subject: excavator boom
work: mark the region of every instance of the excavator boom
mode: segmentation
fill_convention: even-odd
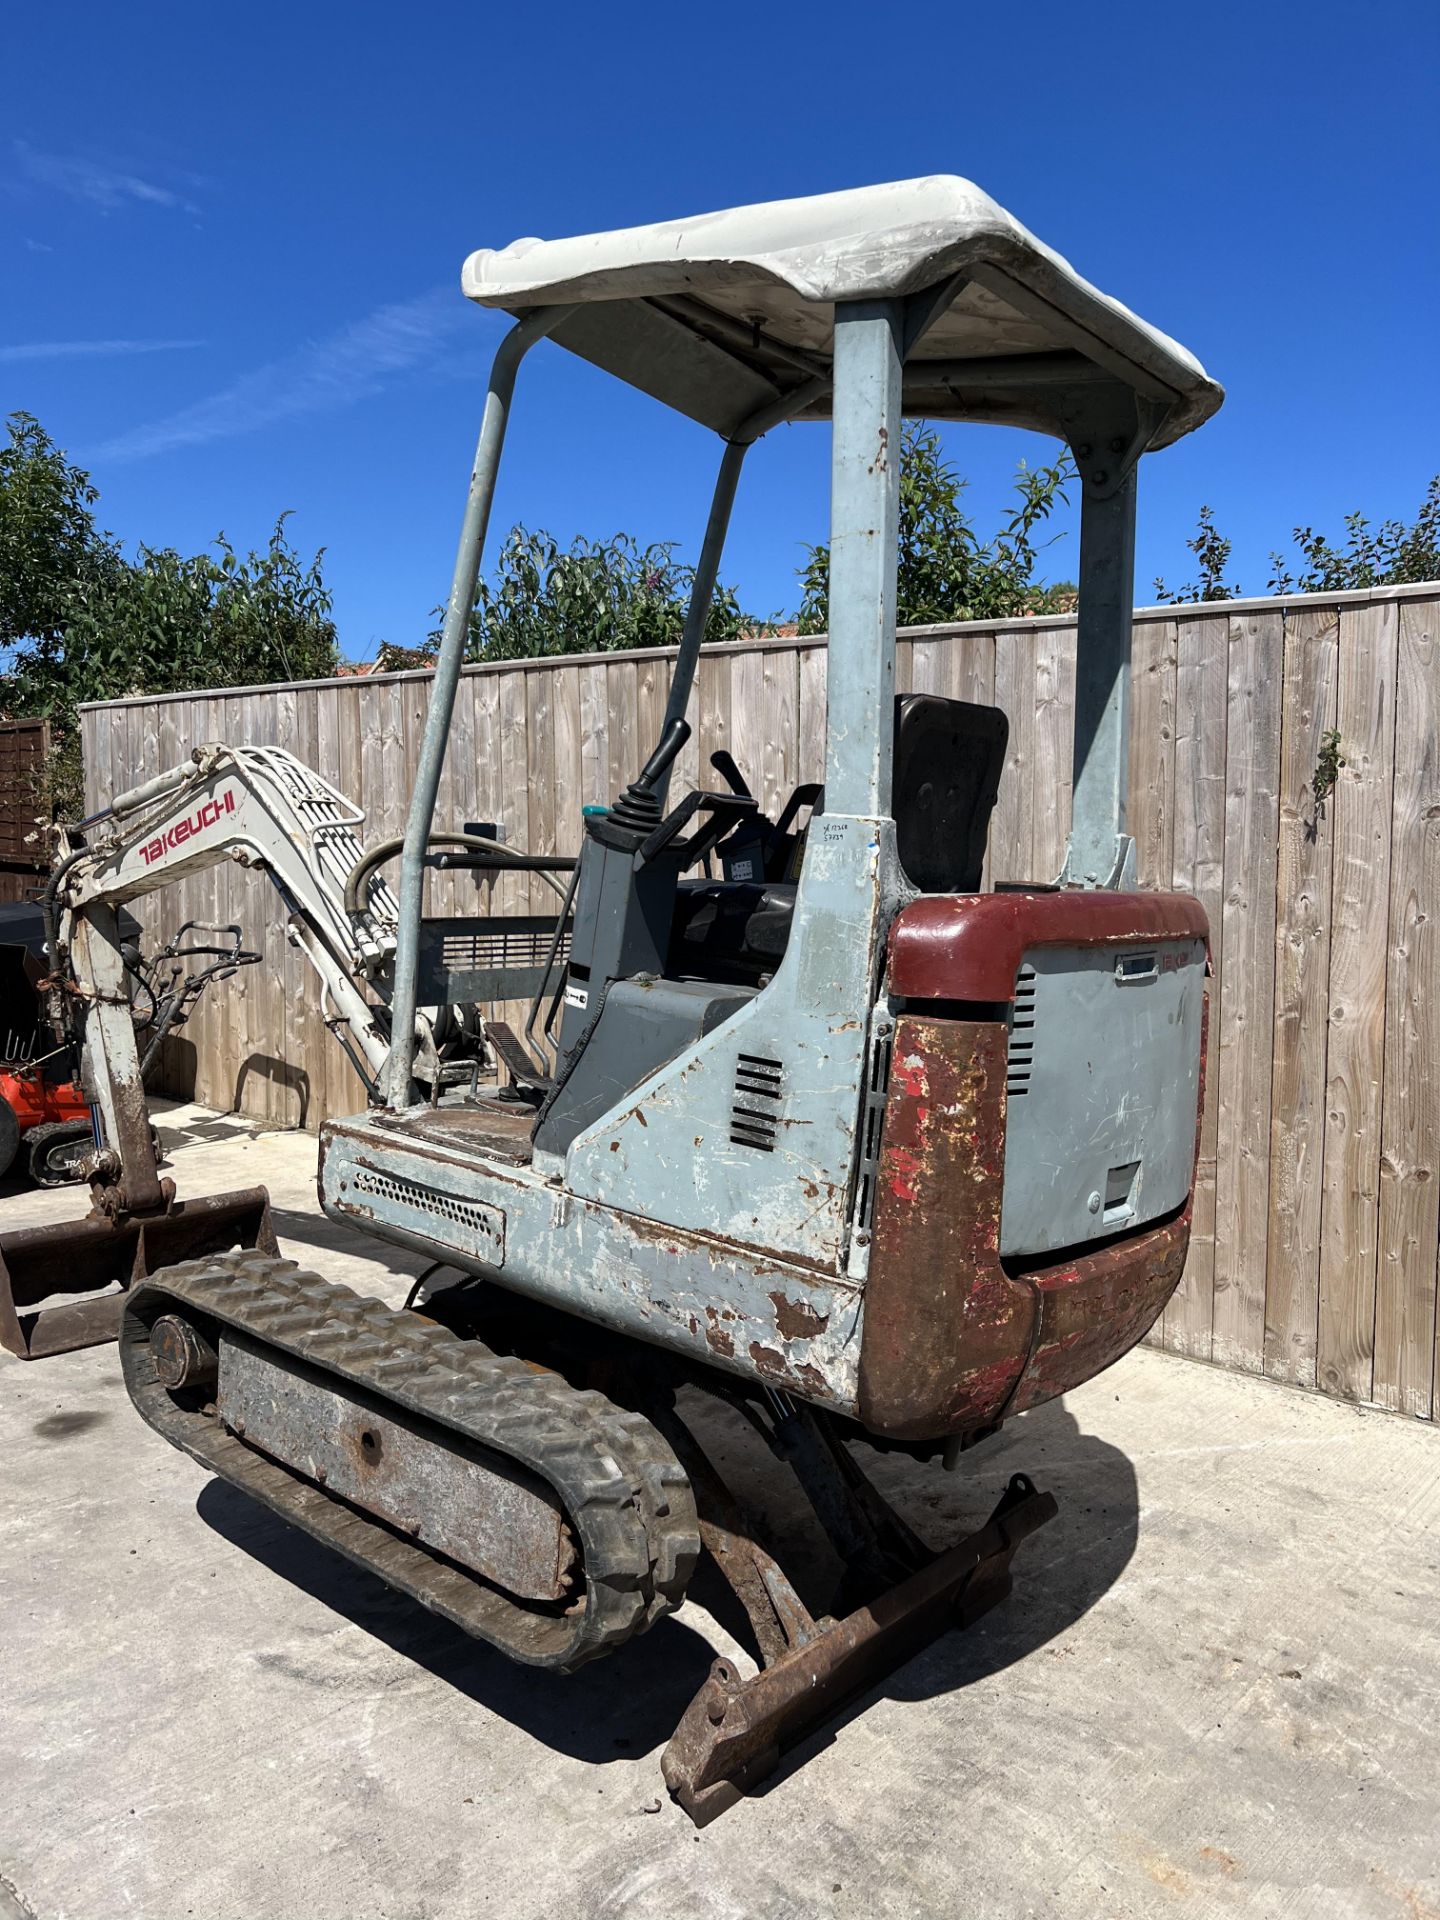
[[[86,1168],[94,1200],[85,1220],[0,1235],[0,1346],[30,1359],[115,1338],[122,1293],[156,1267],[237,1247],[276,1254],[265,1194],[259,1190],[181,1202],[157,1165],[130,1002],[130,973],[121,932],[121,908],[229,859],[268,877],[284,904],[286,937],[304,954],[317,979],[323,1017],[368,1087],[375,1088],[388,1056],[387,972],[394,950],[397,903],[387,883],[372,870],[356,908],[347,907],[347,890],[362,863],[363,811],[284,749],[212,744],[198,748],[188,760],[120,796],[63,840],[45,905],[50,974],[46,984],[52,1024],[81,1048],[83,1082],[98,1118],[100,1146]],[[449,1015],[450,1071],[470,1070],[483,1043],[483,1024]],[[448,1009],[425,1009],[417,1022],[437,1073],[436,1033]]]

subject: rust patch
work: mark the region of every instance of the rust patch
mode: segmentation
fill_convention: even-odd
[[[776,1325],[782,1337],[788,1340],[811,1339],[824,1332],[828,1325],[829,1315],[819,1313],[806,1301],[791,1301],[780,1291],[773,1291],[768,1295],[776,1310]]]
[[[648,1123],[646,1119],[642,1108],[637,1107],[634,1111],[634,1117],[641,1127],[648,1130]]]
[[[787,1369],[783,1354],[756,1341],[751,1343],[748,1350],[750,1358],[758,1371],[768,1374],[784,1374]]]
[[[712,1325],[706,1328],[706,1341],[711,1350],[718,1355],[725,1358],[732,1358],[734,1354],[734,1343],[732,1335],[725,1329],[717,1325]]]
[[[1145,1334],[1178,1284],[1190,1235],[1189,1206],[1179,1217],[1125,1240],[1017,1277],[1007,1273],[998,1258],[1005,1138],[1006,1025],[1002,1022],[929,1019],[906,1013],[899,1020],[882,1140],[859,1372],[861,1418],[873,1432],[921,1440],[966,1431],[1056,1397],[1105,1369]]]
[[[818,1368],[809,1363],[804,1363],[794,1369],[795,1377],[813,1392],[818,1394],[823,1393],[826,1385],[825,1377]]]

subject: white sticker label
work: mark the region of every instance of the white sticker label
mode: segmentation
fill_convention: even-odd
[[[575,985],[567,985],[564,995],[564,1001],[566,1005],[581,1010],[588,1009],[588,990]]]

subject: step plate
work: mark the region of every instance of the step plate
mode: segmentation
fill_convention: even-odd
[[[223,1423],[247,1444],[383,1520],[405,1534],[525,1599],[558,1600],[569,1590],[575,1555],[558,1501],[538,1479],[454,1435],[399,1417],[368,1402],[368,1398],[341,1392],[315,1376],[233,1336],[220,1341],[216,1408]]]

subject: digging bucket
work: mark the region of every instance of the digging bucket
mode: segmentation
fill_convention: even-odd
[[[100,1215],[0,1234],[0,1347],[22,1359],[36,1359],[116,1340],[125,1293],[164,1267],[217,1252],[246,1247],[277,1254],[267,1191],[259,1187],[172,1203],[164,1213],[115,1219]]]

